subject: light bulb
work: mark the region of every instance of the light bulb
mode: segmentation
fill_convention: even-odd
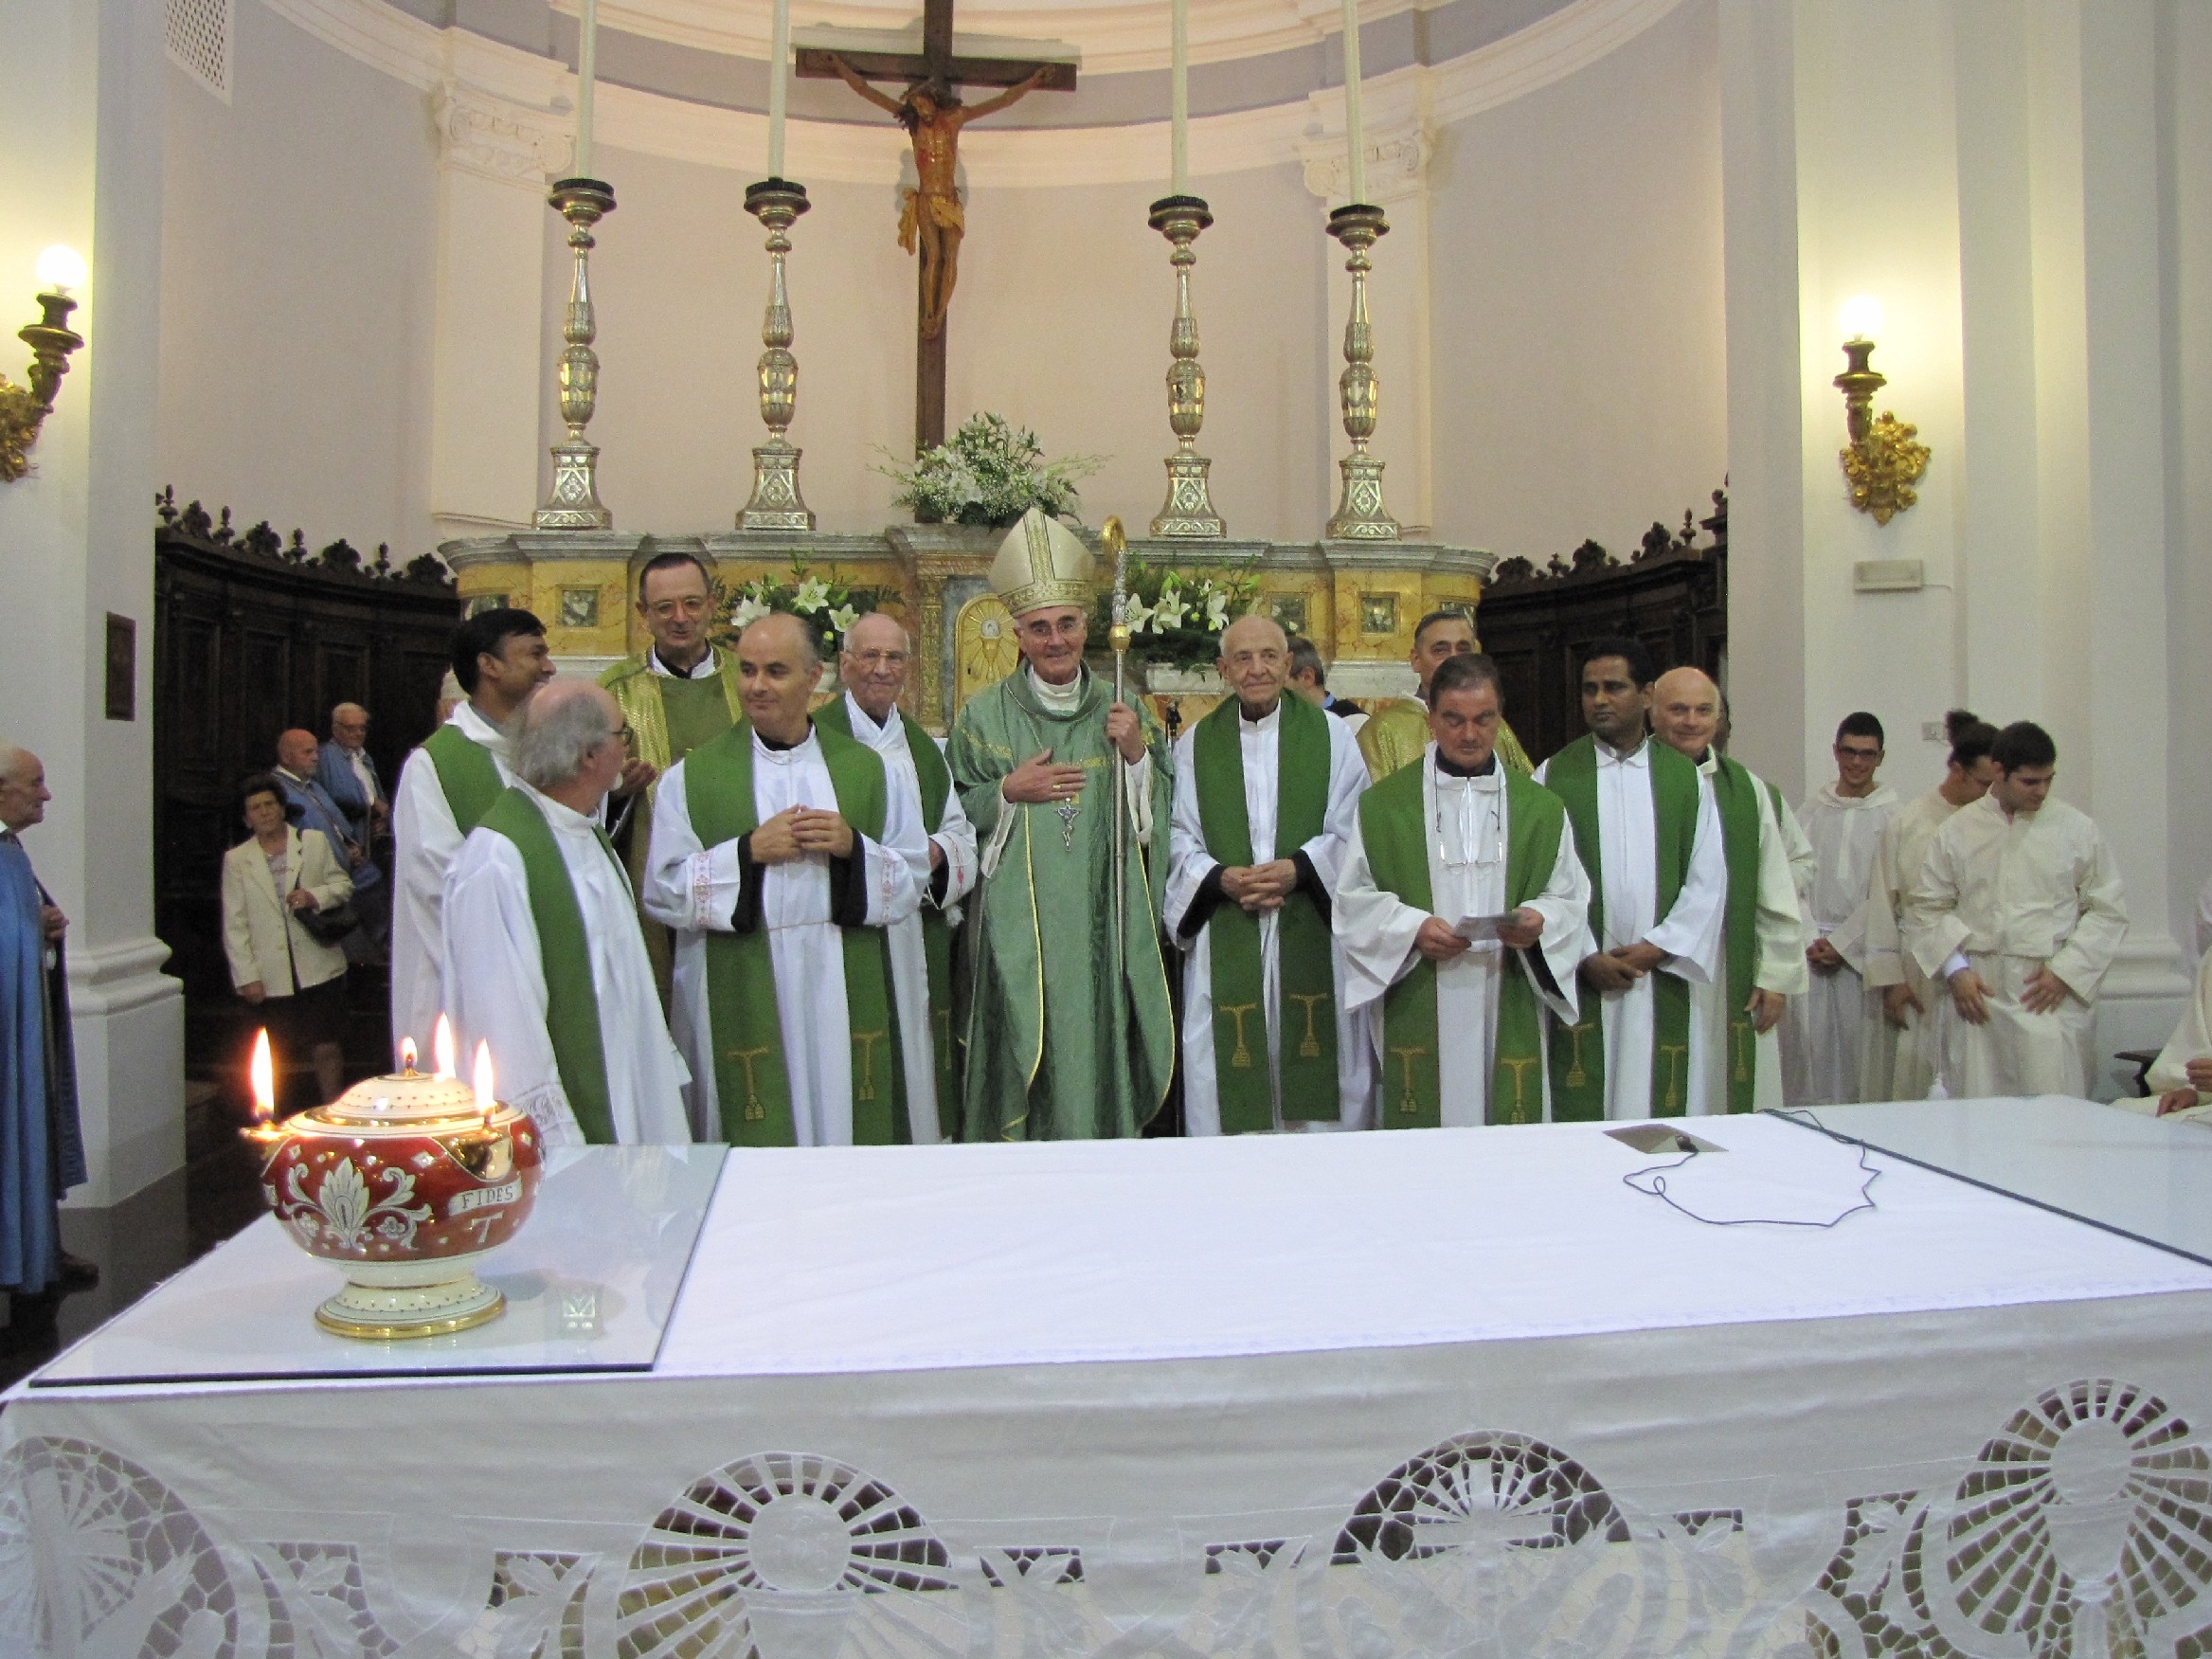
[[[1872,339],[1879,334],[1884,320],[1883,309],[1879,299],[1869,294],[1861,294],[1847,300],[1842,309],[1840,320],[1846,338],[1859,339]]]
[[[65,244],[57,243],[46,248],[39,257],[36,266],[37,279],[45,290],[65,294],[84,286],[88,272],[84,260],[73,249]]]

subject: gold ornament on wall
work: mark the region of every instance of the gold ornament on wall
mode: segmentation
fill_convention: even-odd
[[[1878,417],[1872,411],[1873,395],[1887,384],[1886,377],[1869,368],[1873,331],[1881,326],[1881,306],[1870,296],[1860,296],[1845,304],[1842,319],[1850,335],[1842,343],[1848,368],[1832,382],[1844,394],[1848,442],[1839,453],[1852,505],[1885,525],[1896,514],[1916,504],[1916,487],[1931,461],[1931,448],[1917,440],[1917,427],[1884,409]]]
[[[69,289],[82,285],[87,275],[83,260],[66,246],[55,245],[40,256],[36,274],[48,288],[36,297],[42,311],[41,321],[25,326],[18,335],[34,352],[27,387],[16,387],[0,374],[0,482],[21,479],[29,470],[28,451],[34,446],[46,416],[51,413],[69,355],[83,345],[83,338],[65,325],[77,302],[69,297]]]

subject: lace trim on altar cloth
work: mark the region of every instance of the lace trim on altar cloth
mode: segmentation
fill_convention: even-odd
[[[1570,1452],[1516,1432],[1472,1431],[1411,1456],[1330,1521],[1238,1533],[1236,1517],[1184,1520],[1123,1546],[1119,1526],[1041,1523],[1028,1543],[1014,1520],[936,1526],[883,1482],[826,1454],[757,1452],[701,1475],[648,1522],[570,1524],[601,1547],[546,1547],[550,1522],[485,1522],[531,1536],[485,1540],[473,1600],[440,1613],[433,1629],[386,1623],[385,1555],[346,1537],[342,1516],[320,1537],[221,1536],[148,1470],[83,1439],[28,1437],[0,1456],[0,1650],[184,1659],[379,1659],[450,1652],[467,1659],[957,1659],[1083,1654],[1369,1659],[1706,1653],[1754,1659],[2117,1659],[2124,1655],[2212,1656],[2212,1457],[2189,1422],[2137,1384],[2092,1378],[2046,1390],[1934,1484],[1850,1496],[1816,1525],[1802,1512],[1768,1520],[1753,1503],[1666,1511],[1639,1507]]]

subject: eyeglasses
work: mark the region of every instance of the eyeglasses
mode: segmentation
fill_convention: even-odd
[[[854,662],[861,667],[872,670],[904,667],[909,660],[908,654],[903,651],[878,649],[851,655]]]
[[[1439,860],[1447,868],[1457,869],[1505,862],[1506,846],[1502,815],[1499,812],[1496,794],[1469,787],[1457,791],[1462,801],[1456,839],[1448,833],[1445,820],[1443,789],[1438,790],[1434,825]]]
[[[710,603],[705,596],[692,596],[684,598],[656,602],[647,607],[648,614],[658,620],[665,620],[679,614],[690,619],[705,615]]]

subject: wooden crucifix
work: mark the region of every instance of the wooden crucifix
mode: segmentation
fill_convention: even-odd
[[[843,79],[856,92],[893,117],[911,135],[918,187],[907,193],[899,229],[900,245],[919,255],[915,448],[916,456],[945,442],[945,330],[965,220],[956,189],[959,133],[968,122],[1008,107],[1034,89],[1074,91],[1077,68],[1072,63],[954,55],[953,0],[925,0],[921,53],[838,50],[802,45],[795,54],[800,77]],[[962,105],[956,90],[962,84],[1004,87],[1005,92],[974,106]],[[869,84],[875,81],[905,84],[904,96],[894,100]]]

